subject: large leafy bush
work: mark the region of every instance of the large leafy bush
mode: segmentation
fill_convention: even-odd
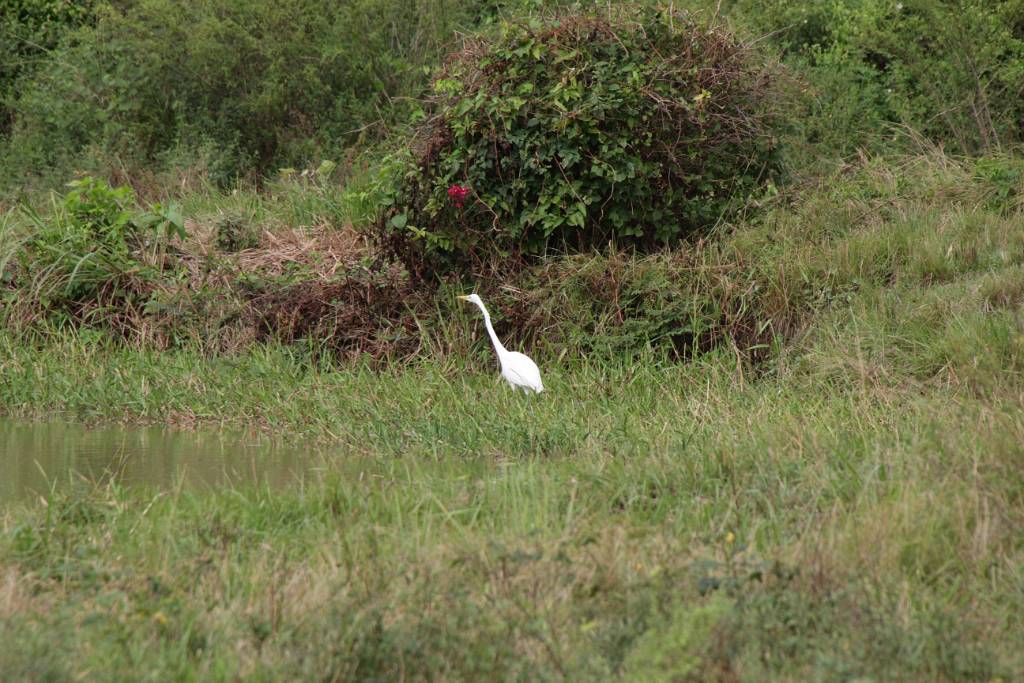
[[[487,259],[537,255],[551,250],[582,249],[612,240],[647,247],[668,243],[707,229],[742,202],[770,174],[774,156],[768,121],[770,79],[766,67],[728,32],[685,16],[629,8],[616,14],[504,23],[494,35],[468,39],[462,50],[450,58],[434,82],[426,120],[419,126],[411,152],[397,163],[398,182],[379,227],[388,244],[416,273],[439,272]]]

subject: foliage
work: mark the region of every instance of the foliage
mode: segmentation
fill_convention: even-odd
[[[256,247],[259,241],[259,232],[241,216],[234,214],[222,216],[215,224],[216,236],[216,247],[222,251],[230,253]]]
[[[988,205],[991,209],[1012,212],[1019,208],[1021,195],[1024,191],[1024,159],[1019,157],[999,156],[978,157],[974,162],[974,179],[987,185],[991,189],[988,201]]]
[[[570,15],[565,18],[504,23],[494,37],[470,39],[435,78],[427,121],[419,126],[412,156],[399,160],[397,177],[383,181],[397,183],[378,228],[393,250],[416,272],[443,271],[496,257],[507,259],[605,244],[608,240],[649,247],[701,233],[737,207],[772,173],[773,157],[768,125],[769,76],[748,50],[720,27],[708,26],[686,17],[630,8],[607,17]],[[463,208],[449,195],[468,187],[470,199]]]
[[[18,245],[17,258],[19,269],[13,277],[13,284],[21,290],[18,304],[22,311],[34,307],[39,315],[54,313],[79,319],[97,305],[110,305],[115,308],[130,308],[144,302],[142,283],[158,278],[163,261],[160,254],[153,254],[147,259],[143,253],[146,246],[159,248],[169,237],[185,237],[183,218],[175,207],[156,204],[148,211],[140,211],[135,207],[133,192],[127,187],[111,188],[106,182],[89,176],[69,184],[70,190],[63,198],[57,210],[47,217],[25,207],[31,231]]]
[[[455,29],[473,25],[491,13],[454,0],[357,0],[341,3],[324,3],[313,0],[207,0],[182,4],[174,0],[140,0],[101,5],[95,28],[78,33],[74,44],[54,51],[33,80],[22,84],[13,107],[14,125],[3,165],[21,174],[44,174],[52,168],[134,169],[170,164],[198,167],[215,182],[225,184],[240,176],[260,177],[283,165],[303,165],[317,157],[345,158],[343,152],[357,141],[380,138],[394,121],[409,113],[409,96],[418,94],[426,79],[424,68],[439,59]]]
[[[90,323],[98,328],[146,331],[130,341],[160,347],[197,343],[209,353],[233,353],[261,340],[289,343],[312,356],[373,358],[378,363],[425,356],[460,357],[474,350],[489,364],[492,353],[477,318],[457,305],[454,296],[475,287],[489,304],[498,334],[513,348],[527,348],[537,359],[563,357],[695,359],[723,348],[759,368],[804,332],[815,316],[845,302],[865,287],[889,287],[896,278],[944,282],[973,273],[990,272],[991,302],[1017,301],[1012,268],[1019,257],[1017,221],[1023,196],[1021,162],[1005,155],[965,161],[938,155],[871,160],[821,179],[794,204],[786,194],[769,201],[754,218],[678,249],[642,255],[627,249],[611,249],[545,259],[503,278],[418,284],[398,264],[388,263],[351,223],[365,212],[369,191],[343,189],[312,174],[275,181],[264,190],[193,194],[184,198],[180,213],[189,217],[188,239],[167,242],[166,208],[132,211],[130,233],[149,225],[118,272],[130,274],[131,290],[147,293],[128,306],[88,306]],[[62,203],[49,213],[13,211],[0,219],[0,268],[8,293],[4,319],[44,320],[49,314],[39,291],[61,292],[74,264],[58,271],[31,265],[33,273],[54,275],[35,279],[17,264],[33,252],[23,249],[24,241],[70,223]]]
[[[9,196],[21,189],[59,187],[79,170],[158,195],[183,175],[230,186],[240,175],[259,180],[282,166],[303,166],[325,157],[339,160],[344,171],[351,159],[386,137],[397,143],[431,75],[458,35],[470,35],[469,45],[499,44],[473,35],[495,33],[507,17],[517,25],[548,10],[609,13],[608,3],[561,0],[416,0],[366,0],[329,4],[300,0],[208,0],[185,4],[164,0],[121,2],[70,2],[66,0],[9,0],[0,16],[0,191]],[[907,127],[957,154],[1005,152],[1021,142],[1024,116],[1024,2],[1020,0],[906,0],[788,0],[766,3],[749,0],[691,0],[666,4],[700,9],[724,19],[763,51],[776,51],[805,90],[805,98],[779,98],[778,143],[789,170],[800,174],[818,161],[848,160],[860,150],[880,152],[906,142]],[[577,221],[582,197],[587,221],[601,208],[580,193],[548,197],[555,205],[516,207],[537,214],[525,232],[544,232],[553,220]],[[419,225],[402,210],[395,214],[439,240],[443,251],[459,230]],[[575,245],[557,232],[573,233],[576,225],[554,227],[553,245]],[[434,106],[458,97],[458,92],[434,92]],[[464,113],[470,117],[509,101],[505,98]],[[458,223],[460,216],[442,214],[444,223]],[[509,214],[518,232],[522,212]],[[478,189],[447,169],[456,182]],[[511,98],[535,99],[513,91]]]
[[[94,0],[5,0],[0,17],[0,139],[8,132],[13,121],[15,101],[17,97],[19,79],[31,77],[34,68],[59,46],[63,38],[75,28],[88,24],[93,20]]]
[[[801,132],[796,139],[818,145],[819,154],[843,155],[858,147],[880,148],[891,136],[893,126],[908,126],[935,143],[957,152],[970,154],[992,152],[1024,141],[1024,98],[1024,4],[1019,0],[907,0],[897,3],[881,0],[807,2],[802,0],[765,3],[748,0],[732,0],[725,3],[726,10],[738,22],[767,35],[812,90],[802,109],[790,112],[788,119]]]

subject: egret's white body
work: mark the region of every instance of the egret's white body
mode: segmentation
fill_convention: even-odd
[[[483,314],[485,326],[497,354],[501,369],[501,376],[514,388],[521,388],[527,393],[531,392],[539,393],[544,391],[539,369],[533,360],[524,354],[507,350],[500,341],[494,331],[489,314],[480,297],[475,294],[460,297],[460,299],[473,303],[479,307]]]

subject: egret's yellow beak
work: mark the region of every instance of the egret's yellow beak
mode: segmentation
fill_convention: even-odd
[[[469,296],[467,295],[458,295],[457,298],[461,300],[469,300]]]

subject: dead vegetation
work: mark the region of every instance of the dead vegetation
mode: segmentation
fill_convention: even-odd
[[[162,326],[169,329],[176,324],[175,317],[214,317],[220,329],[211,330],[220,351],[232,351],[252,341],[309,342],[318,351],[341,357],[365,354],[376,360],[400,358],[415,351],[417,335],[412,309],[418,299],[402,269],[374,260],[363,235],[350,227],[335,229],[331,227],[262,229],[257,246],[227,254],[217,248],[215,230],[196,226],[188,251],[180,256],[188,277],[161,293],[164,300],[187,304],[167,308],[171,313]],[[172,339],[164,332],[164,344]]]

